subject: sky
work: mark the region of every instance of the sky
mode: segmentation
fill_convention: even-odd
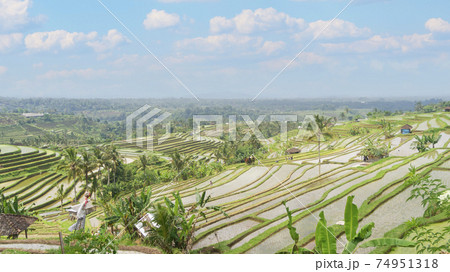
[[[127,98],[231,98],[252,99],[338,97],[393,97],[416,96],[448,97],[450,93],[450,0],[281,0],[277,1],[255,0],[126,0],[57,0],[0,0],[0,96],[7,97]]]

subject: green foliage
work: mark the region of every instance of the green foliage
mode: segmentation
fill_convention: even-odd
[[[407,224],[411,229],[410,233],[412,236],[412,240],[416,242],[416,252],[420,254],[423,253],[428,253],[432,254],[437,253],[449,253],[450,245],[450,238],[448,238],[450,235],[450,225],[447,220],[447,225],[442,231],[434,230],[429,227],[420,225],[418,220],[416,218],[412,218]]]
[[[450,212],[450,204],[449,200],[447,196],[448,188],[441,180],[437,179],[432,179],[429,175],[423,176],[416,173],[415,167],[411,166],[409,170],[409,178],[405,181],[413,186],[410,197],[407,199],[410,200],[420,198],[422,206],[425,208],[424,217],[430,217],[440,212]]]
[[[140,195],[133,194],[128,197],[123,197],[118,199],[112,203],[103,203],[105,215],[106,216],[104,220],[107,225],[112,227],[115,225],[121,225],[131,237],[137,238],[138,236],[137,230],[134,225],[138,222],[139,219],[143,217],[152,204],[151,197],[151,190],[142,190]]]
[[[29,209],[25,207],[20,203],[19,202],[17,195],[13,198],[8,198],[3,195],[3,190],[0,190],[0,213],[10,214],[21,215],[33,215],[34,213],[29,211]]]
[[[116,254],[118,247],[118,242],[115,237],[108,233],[104,229],[100,229],[99,233],[93,234],[89,232],[81,231],[76,231],[72,233],[64,238],[64,248],[66,254]]]
[[[388,156],[389,152],[388,146],[384,144],[376,143],[375,143],[370,139],[368,139],[363,149],[362,149],[360,154],[370,160],[373,159],[380,159]]]
[[[344,217],[345,221],[345,233],[348,241],[350,241],[354,239],[355,238],[358,225],[358,210],[357,206],[353,203],[354,196],[350,196],[347,198],[347,202],[346,204]]]
[[[315,248],[316,252],[320,254],[336,254],[336,239],[332,230],[327,227],[327,222],[324,215],[324,214],[323,210],[319,215],[320,218],[316,227],[315,238],[316,247]]]
[[[195,233],[197,221],[201,218],[207,220],[205,211],[210,210],[219,211],[226,216],[228,216],[219,206],[206,206],[210,199],[210,196],[206,197],[206,192],[199,194],[197,191],[196,196],[196,203],[188,208],[185,207],[178,192],[173,194],[174,201],[170,200],[169,198],[165,197],[162,202],[158,202],[154,204],[151,213],[154,217],[153,222],[147,226],[149,229],[146,241],[155,246],[160,247],[165,253],[174,253],[180,251],[184,253],[189,253],[192,246],[194,231]]]
[[[291,237],[294,241],[294,246],[291,253],[308,253],[331,254],[336,254],[336,243],[337,239],[334,234],[331,228],[327,227],[327,223],[323,211],[319,215],[319,219],[315,233],[315,241],[316,245],[313,251],[298,247],[299,236],[296,232],[296,230],[292,225],[292,219],[290,209],[283,203],[286,207],[286,209],[288,216],[288,227]],[[376,225],[372,222],[367,224],[361,228],[359,232],[357,232],[358,226],[358,208],[353,202],[354,196],[348,196],[344,214],[344,222],[346,238],[348,242],[343,251],[342,254],[350,254],[354,253],[360,243],[367,239],[369,239],[372,234],[372,230]],[[399,239],[389,238],[378,238],[365,243],[360,247],[385,246],[406,246],[410,247],[416,245],[413,243]]]
[[[349,133],[353,136],[364,134],[365,134],[369,133],[369,129],[368,128],[358,127],[355,126],[353,127],[349,130]]]

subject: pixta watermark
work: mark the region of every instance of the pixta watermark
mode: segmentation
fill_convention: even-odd
[[[275,114],[273,115],[259,115],[256,119],[252,119],[249,115],[230,115],[226,116],[220,115],[193,115],[192,120],[192,141],[202,141],[207,139],[201,136],[206,124],[208,125],[208,131],[213,133],[216,137],[220,137],[227,133],[229,141],[248,141],[254,135],[258,140],[263,141],[267,140],[259,128],[262,123],[266,121],[279,123],[280,131],[280,141],[284,142],[288,141],[288,123],[291,122],[298,124],[298,132],[294,139],[301,140],[306,136],[310,137],[312,133],[319,136],[320,130],[313,115],[307,115],[300,123],[297,115],[289,114]],[[126,117],[126,141],[129,143],[134,143],[139,147],[153,151],[154,143],[161,144],[170,137],[171,131],[171,125],[168,119],[172,114],[147,105],[145,105]],[[238,121],[246,127],[244,136],[237,140],[237,127]],[[165,134],[159,138],[154,134],[156,125],[160,125],[166,129]],[[228,129],[224,131],[224,123]],[[135,128],[135,137],[133,132]]]

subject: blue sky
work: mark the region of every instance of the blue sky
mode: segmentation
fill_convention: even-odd
[[[129,97],[191,97],[190,91],[200,98],[253,98],[316,36],[315,41],[264,90],[258,98],[419,96],[448,96],[450,83],[450,0],[354,0],[335,21],[330,22],[349,2],[349,0],[285,0],[275,1],[253,0],[249,1],[221,0],[160,0],[156,1],[128,0],[101,0],[146,47],[170,70],[171,74],[96,0],[59,1],[41,0],[0,0],[0,96],[17,97],[61,97],[106,98]],[[179,78],[183,85],[175,79],[173,75]]]

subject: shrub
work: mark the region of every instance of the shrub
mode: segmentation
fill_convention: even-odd
[[[89,232],[81,231],[76,231],[68,236],[64,238],[65,252],[67,254],[117,254],[118,243],[112,235],[107,233],[102,228],[99,233],[93,234]]]

